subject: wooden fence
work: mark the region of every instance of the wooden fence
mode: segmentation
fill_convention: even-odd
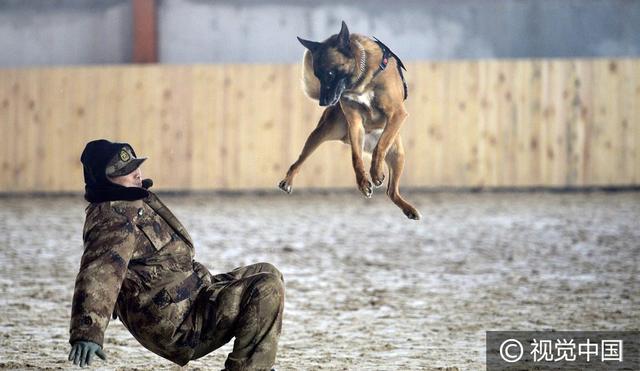
[[[200,65],[180,66],[154,65],[0,70],[0,192],[79,191],[83,185],[80,153],[86,141],[102,137],[132,143],[138,154],[150,157],[143,167],[144,175],[154,178],[157,189],[191,190],[248,189],[274,189],[296,157],[321,114],[321,108],[301,93],[299,65]],[[408,155],[402,185],[415,187],[458,186],[471,187],[640,185],[640,59],[616,59],[612,60],[496,60],[408,63],[409,97],[406,104],[410,115],[401,131]],[[338,142],[324,144],[305,165],[294,187],[353,187],[355,182],[348,147]]]

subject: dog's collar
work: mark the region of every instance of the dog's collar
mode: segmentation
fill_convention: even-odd
[[[379,73],[386,69],[387,66],[391,57],[395,58],[400,76],[402,80],[404,89],[404,98],[406,99],[408,95],[407,85],[403,75],[402,70],[406,70],[406,68],[398,56],[394,53],[383,43],[375,37],[373,39],[380,48],[382,52],[382,57],[377,70],[373,74],[371,79],[375,79]],[[367,53],[364,48],[359,42],[355,41],[355,45],[360,51],[360,55],[357,68],[358,75],[356,77],[354,82],[349,87],[353,87],[360,83],[365,74]]]

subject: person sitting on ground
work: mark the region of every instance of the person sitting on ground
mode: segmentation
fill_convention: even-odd
[[[201,264],[194,260],[194,243],[185,228],[159,198],[148,189],[153,183],[148,179],[143,180],[140,166],[147,158],[137,158],[133,149],[128,143],[115,143],[103,139],[88,142],[81,156],[84,172],[87,207],[83,234],[84,250],[75,284],[71,315],[69,360],[80,366],[89,365],[94,355],[106,360],[103,348],[104,333],[111,317],[118,318],[136,339],[147,349],[181,366],[214,351],[235,337],[233,349],[225,361],[225,370],[271,370],[275,362],[278,340],[281,332],[284,303],[284,283],[282,274],[270,263],[260,263],[238,268],[230,272],[213,275]]]

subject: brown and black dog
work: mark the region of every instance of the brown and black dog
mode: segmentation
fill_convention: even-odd
[[[341,31],[321,43],[297,38],[307,48],[303,58],[303,87],[307,96],[319,102],[320,106],[328,106],[322,115],[317,126],[309,136],[297,161],[291,165],[284,180],[280,181],[279,188],[288,193],[292,190],[293,180],[303,163],[320,144],[329,140],[340,140],[351,145],[353,165],[359,190],[368,198],[373,194],[373,187],[366,174],[362,157],[363,152],[372,154],[370,173],[371,180],[376,187],[381,186],[385,177],[383,170],[383,160],[387,163],[389,170],[387,193],[391,200],[411,219],[420,220],[420,213],[399,194],[399,181],[404,165],[404,151],[399,131],[407,116],[404,104],[408,92],[402,72],[404,66],[398,57],[378,40],[356,34],[350,34],[346,25],[343,21]]]

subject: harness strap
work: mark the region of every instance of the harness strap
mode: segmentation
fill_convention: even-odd
[[[408,87],[403,74],[402,70],[406,70],[406,68],[398,56],[394,53],[383,43],[375,37],[372,37],[381,49],[382,53],[382,58],[378,70],[374,73],[373,78],[375,78],[381,71],[385,70],[391,57],[395,58],[397,63],[397,68],[403,83],[404,91],[404,99],[408,98]]]

